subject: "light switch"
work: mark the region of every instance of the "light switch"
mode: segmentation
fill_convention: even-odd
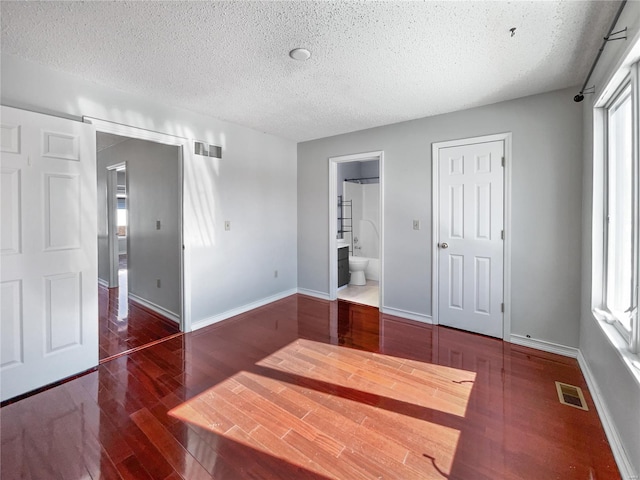
[[[160,230],[161,228],[161,222],[162,221],[158,220],[156,222],[156,230]]]
[[[224,225],[225,231],[229,231],[231,227],[230,222],[229,220],[228,220],[224,222]]]
[[[413,220],[413,230],[420,230],[420,221],[418,220]]]

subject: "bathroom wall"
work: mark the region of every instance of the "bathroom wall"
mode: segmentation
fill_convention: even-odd
[[[379,161],[377,160],[370,161],[360,162],[361,164],[360,177],[368,178],[373,177],[379,177]]]
[[[360,161],[339,163],[337,166],[337,195],[341,196],[345,199],[351,199],[351,197],[345,197],[344,189],[345,179],[379,177],[379,161],[375,160],[369,161]],[[347,232],[342,237],[352,247],[352,234]],[[353,230],[360,230],[359,220],[353,222]],[[353,217],[358,219],[362,218],[361,212]],[[370,242],[370,249],[379,251],[379,247],[376,249]],[[340,231],[341,224],[338,219],[338,231]],[[342,215],[340,209],[338,209],[338,216]],[[379,218],[376,214],[373,218],[377,219]],[[379,253],[374,257],[379,259]],[[361,208],[360,204],[357,208]]]
[[[344,194],[345,200],[352,200],[352,213],[353,235],[349,234],[345,234],[345,239],[350,245],[353,238],[353,255],[374,258],[380,258],[379,250],[380,246],[379,235],[379,184],[359,184],[351,182],[344,182]]]
[[[380,199],[380,184],[365,184],[361,186],[362,188],[362,217],[359,223],[358,228],[360,236],[361,249],[361,255],[370,258],[380,258],[380,226],[379,217],[380,211],[379,207]]]
[[[345,179],[350,178],[357,178],[361,177],[362,166],[361,162],[346,162],[337,164],[337,195],[343,195],[343,183]]]

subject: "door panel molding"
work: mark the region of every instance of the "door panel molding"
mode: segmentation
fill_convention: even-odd
[[[431,159],[432,169],[432,278],[432,309],[431,314],[434,324],[439,324],[439,288],[438,284],[439,276],[438,262],[439,254],[438,244],[440,236],[439,225],[440,193],[439,189],[438,162],[440,150],[446,148],[499,141],[504,142],[504,155],[505,159],[504,168],[503,228],[504,232],[503,255],[503,286],[504,306],[502,339],[508,342],[511,336],[511,253],[512,249],[511,240],[511,198],[512,194],[511,177],[512,149],[512,132],[506,132],[497,134],[438,142],[433,142]],[[450,165],[450,174],[461,172],[462,166],[460,161]],[[475,167],[479,169],[487,168],[482,162],[478,161]]]
[[[20,254],[22,250],[22,209],[21,204],[22,174],[20,168],[11,168],[1,167],[1,200],[2,228],[0,242],[0,253],[3,255],[13,255]]]

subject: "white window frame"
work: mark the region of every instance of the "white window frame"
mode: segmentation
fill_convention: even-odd
[[[600,230],[601,238],[594,242],[593,285],[593,313],[596,318],[612,325],[631,354],[638,354],[640,345],[640,331],[638,309],[638,300],[640,296],[640,263],[639,259],[640,229],[640,210],[638,206],[640,183],[640,160],[639,156],[640,136],[639,96],[640,88],[640,59],[618,72],[595,104],[594,117],[594,235]],[[635,275],[633,288],[635,309],[631,318],[631,327],[628,331],[619,319],[606,306],[607,273],[608,199],[609,185],[607,173],[609,169],[608,126],[609,108],[616,103],[620,96],[629,85],[631,85],[632,123],[632,170],[633,182],[632,199],[633,237],[634,247],[633,256]],[[598,176],[602,179],[601,184],[597,180]]]
[[[603,285],[602,310],[627,343],[631,344],[634,320],[637,325],[637,307],[638,271],[632,271],[632,295],[632,303],[635,308],[635,319],[631,317],[631,326],[628,330],[623,324],[618,313],[612,312],[608,305],[608,291],[610,287],[608,280],[609,247],[610,197],[611,192],[610,173],[613,161],[609,157],[609,142],[610,136],[609,113],[612,108],[618,104],[623,94],[629,97],[632,110],[632,132],[637,129],[637,116],[633,114],[637,104],[637,97],[634,93],[634,85],[637,81],[633,81],[630,73],[618,87],[605,106],[605,130],[604,134],[605,146],[604,191],[604,221],[603,232],[604,236],[603,269]],[[638,239],[638,209],[633,207],[637,201],[638,179],[637,181],[638,165],[637,147],[633,145],[632,150],[632,196],[632,238],[633,246],[632,259],[637,261]],[[632,139],[632,143],[637,144],[637,134],[636,139]],[[637,70],[637,63],[633,68]]]

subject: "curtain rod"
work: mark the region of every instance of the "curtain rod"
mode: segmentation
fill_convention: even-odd
[[[626,28],[617,32],[613,32],[613,31],[628,0],[622,0],[621,4],[607,33],[603,40],[603,42],[591,67],[583,85],[579,93],[573,97],[575,102],[580,102],[584,100],[584,95],[589,80],[595,68],[608,41],[626,39],[626,37],[610,38],[612,34],[616,34],[624,32],[627,30]],[[593,90],[586,94],[594,93]]]

